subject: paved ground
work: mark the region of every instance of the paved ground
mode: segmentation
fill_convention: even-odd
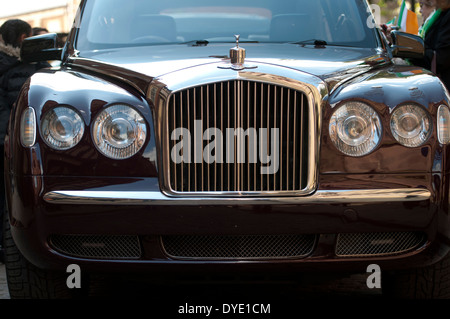
[[[1,264],[0,262],[0,299],[10,299],[9,293],[8,292],[6,279],[5,268],[4,264]]]
[[[215,281],[198,283],[194,281],[185,281],[181,283],[161,283],[152,285],[127,278],[103,278],[102,286],[97,286],[91,290],[89,294],[91,299],[117,299],[117,295],[124,299],[133,298],[153,298],[151,291],[157,291],[159,300],[167,298],[180,301],[183,306],[185,302],[212,302],[219,303],[226,302],[233,295],[235,301],[243,301],[251,295],[254,302],[267,302],[281,300],[288,300],[294,302],[301,299],[319,298],[356,299],[378,299],[382,297],[380,289],[368,289],[366,285],[367,273],[348,276],[324,275],[313,276],[309,275],[299,282],[295,283],[281,280],[270,282],[260,280],[248,284],[237,282],[227,283]],[[7,287],[5,269],[4,265],[0,263],[0,299],[10,299]]]

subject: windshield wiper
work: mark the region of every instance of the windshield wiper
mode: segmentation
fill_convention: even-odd
[[[209,43],[209,41],[205,40],[193,40],[189,41],[181,43],[179,44],[184,44],[192,46],[207,46]]]
[[[288,44],[299,44],[297,45],[306,44],[313,44],[317,46],[325,46],[329,44],[324,40],[316,39],[310,39],[308,40],[301,41],[295,42],[291,42]]]
[[[190,40],[192,41],[183,42],[178,44],[194,46],[206,46],[210,43],[236,43],[233,41],[215,40],[211,41],[205,40]],[[243,41],[238,42],[240,43],[259,43],[259,41],[249,40],[245,40]]]

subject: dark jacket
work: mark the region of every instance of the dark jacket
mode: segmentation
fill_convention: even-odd
[[[8,121],[11,109],[19,95],[21,89],[26,80],[38,70],[49,65],[44,63],[30,64],[22,63],[19,58],[20,54],[20,49],[5,45],[0,39],[0,145],[3,145]]]
[[[439,17],[426,33],[425,40],[425,57],[423,61],[414,61],[418,64],[432,71],[433,56],[436,51],[436,72],[449,90],[450,90],[450,10],[446,10],[441,13]]]

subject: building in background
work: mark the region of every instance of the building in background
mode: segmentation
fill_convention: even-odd
[[[68,33],[71,28],[81,0],[50,0],[28,1],[20,0],[21,5],[20,8],[13,8],[10,6],[0,9],[0,25],[10,19],[20,19],[28,22],[33,27],[41,27],[46,29],[50,32],[53,32],[61,34]]]

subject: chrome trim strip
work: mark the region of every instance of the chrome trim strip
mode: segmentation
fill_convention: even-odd
[[[251,197],[242,197],[236,198],[218,197],[214,198],[208,197],[201,198],[195,197],[169,197],[158,191],[100,191],[96,190],[76,191],[52,191],[45,194],[44,199],[47,203],[77,205],[83,204],[96,205],[163,205],[206,206],[261,205],[285,205],[308,204],[328,204],[351,203],[374,203],[397,202],[406,202],[423,201],[431,199],[431,192],[425,189],[410,188],[406,189],[380,189],[358,190],[320,190],[310,196],[300,197],[275,197],[271,198]]]

